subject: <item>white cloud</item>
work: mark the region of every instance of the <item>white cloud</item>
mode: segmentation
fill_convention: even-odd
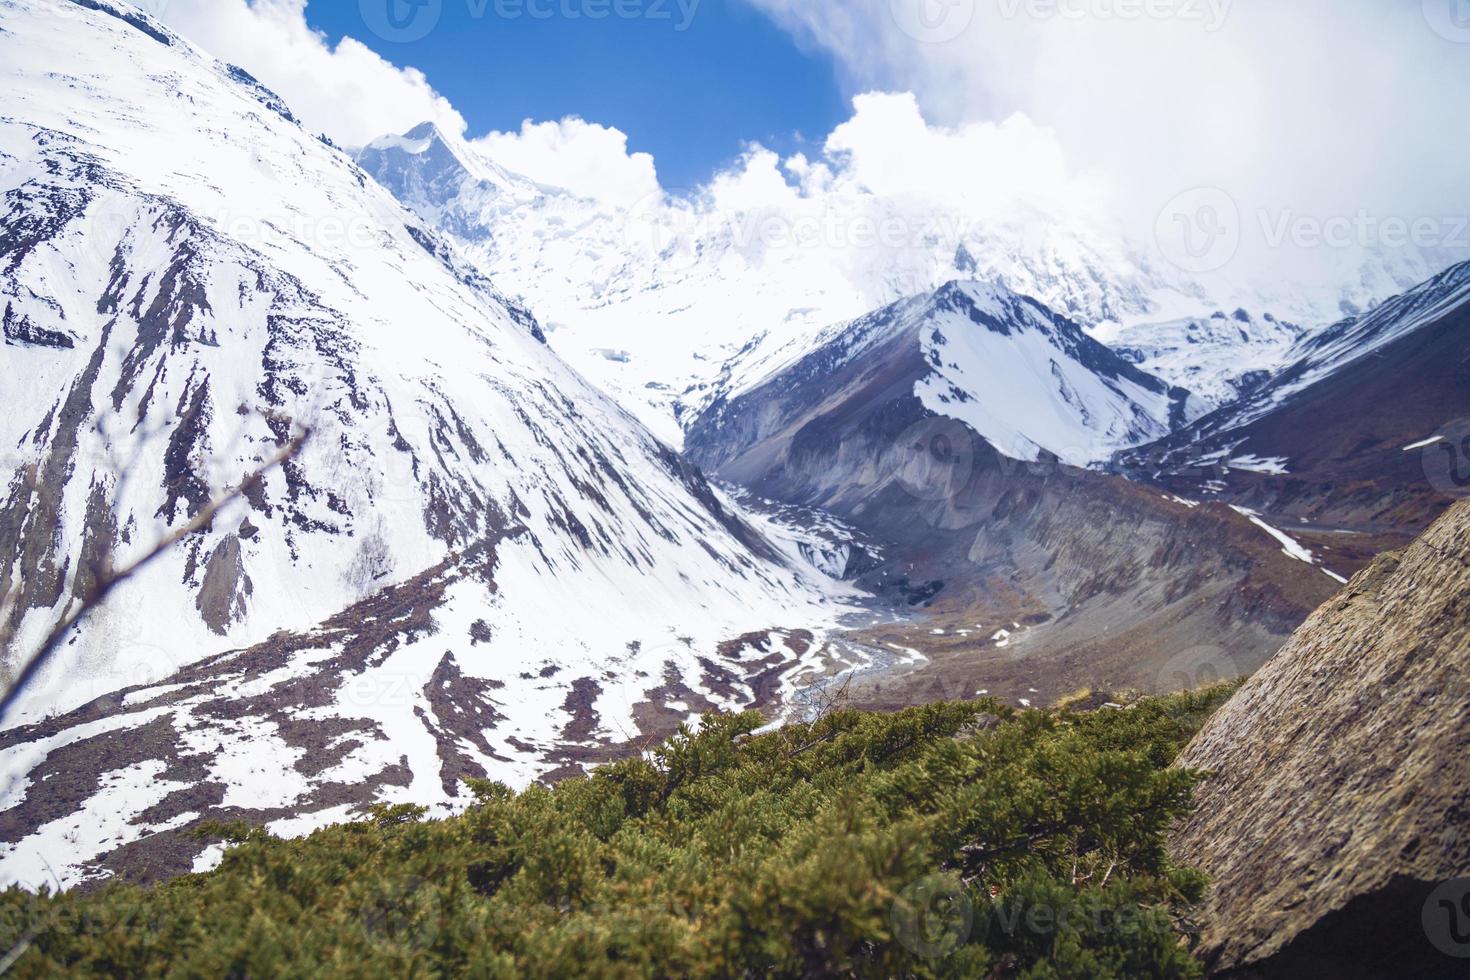
[[[244,68],[284,98],[310,131],[324,132],[342,145],[356,148],[385,133],[402,132],[430,119],[449,133],[463,132],[465,119],[434,90],[420,70],[393,65],[350,36],[333,47],[323,35],[308,26],[304,13],[307,0],[171,0],[159,6],[159,14],[170,26],[218,58]]]
[[[1091,175],[1070,168],[1053,134],[1018,115],[999,123],[972,123],[951,127],[929,123],[910,93],[872,93],[856,96],[850,117],[829,134],[815,155],[797,154],[784,158],[757,143],[697,192],[672,198],[667,207],[639,212],[638,227],[653,226],[655,251],[680,240],[690,262],[702,243],[718,255],[723,243],[733,242],[744,261],[769,273],[808,284],[797,287],[819,319],[837,309],[844,316],[929,288],[957,274],[954,262],[961,244],[983,252],[981,275],[997,275],[1018,288],[1036,289],[1042,269],[1054,261],[1070,261],[1080,268],[1124,268],[1120,237]],[[1095,314],[1118,299],[1097,292],[1084,296],[1051,296],[1082,314]]]
[[[627,135],[616,129],[572,117],[557,121],[540,122],[524,121],[518,133],[493,132],[471,144],[504,168],[546,184],[609,203],[629,205],[658,194],[660,189],[653,157],[646,153],[628,153]]]
[[[832,132],[823,149],[839,165],[846,177],[870,192],[883,196],[922,195],[951,202],[976,216],[1004,211],[1019,203],[1050,212],[1076,214],[1094,208],[1099,191],[1090,177],[1072,172],[1055,134],[1017,113],[998,123],[973,122],[950,128],[927,123],[913,94],[868,93],[854,98],[854,115]]]
[[[777,209],[795,206],[803,195],[783,174],[783,168],[797,176],[805,163],[804,157],[790,168],[784,168],[777,153],[758,145],[752,145],[730,169],[717,175],[703,191],[708,206],[718,213],[730,213]]]
[[[784,160],[770,150],[755,144],[728,170],[718,173],[699,197],[702,207],[720,216],[762,210],[822,219],[836,237],[852,222],[901,222],[907,229],[894,234],[912,244],[941,233],[952,249],[969,230],[1041,223],[1115,234],[1098,184],[1090,174],[1075,172],[1068,164],[1054,134],[1017,114],[1000,123],[979,122],[947,127],[928,123],[911,93],[872,93],[854,97],[852,115],[831,132],[815,160],[800,153]]]
[[[1202,186],[1223,187],[1247,216],[1247,236],[1260,237],[1258,211],[1330,218],[1366,210],[1377,218],[1465,215],[1465,160],[1470,157],[1470,130],[1459,122],[1470,99],[1470,43],[1457,43],[1432,29],[1420,0],[1046,0],[747,0],[798,36],[830,52],[853,93],[873,88],[914,91],[926,117],[964,130],[985,122],[1055,134],[1055,156],[1038,136],[1017,166],[1043,165],[1045,178],[1026,182],[1024,171],[1012,174],[1031,192],[1055,177],[1061,160],[1085,169],[1135,235],[1147,236],[1162,206],[1183,191]],[[895,135],[889,152],[902,177],[924,173],[924,161],[907,162],[912,126]],[[931,44],[911,36],[948,16],[957,30],[931,30],[929,38],[954,38]],[[901,15],[917,4],[926,4],[929,21]],[[932,173],[935,180],[960,180],[963,175]]]

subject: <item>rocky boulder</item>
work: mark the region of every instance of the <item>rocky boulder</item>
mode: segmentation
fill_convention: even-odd
[[[1470,977],[1470,502],[1461,502],[1403,552],[1383,555],[1318,611],[1206,726],[1182,755],[1178,764],[1212,773],[1197,792],[1198,811],[1174,836],[1175,857],[1208,873],[1213,881],[1201,915],[1200,952],[1212,975],[1240,977]]]

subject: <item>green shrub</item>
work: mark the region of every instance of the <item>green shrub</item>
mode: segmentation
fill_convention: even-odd
[[[412,976],[549,977],[1197,977],[1178,924],[1204,888],[1200,876],[1171,866],[1162,844],[1167,825],[1187,811],[1196,776],[1166,766],[1227,691],[1219,689],[1090,713],[1015,712],[994,702],[930,705],[888,714],[839,711],[811,723],[753,736],[763,719],[753,714],[709,718],[647,756],[601,767],[586,777],[516,793],[496,783],[472,783],[477,803],[457,818],[427,822],[417,807],[379,807],[367,819],[290,841],[238,827],[220,868],[146,890],[118,884],[91,895],[37,895],[13,888],[0,897],[0,950],[20,951],[12,969],[17,976],[395,977]]]

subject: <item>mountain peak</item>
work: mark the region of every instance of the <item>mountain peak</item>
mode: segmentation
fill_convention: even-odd
[[[517,179],[479,154],[459,137],[447,133],[432,121],[424,121],[401,135],[385,135],[374,140],[358,154],[358,165],[430,224],[438,224],[445,210],[453,205],[468,191],[475,195],[488,191],[493,197],[515,183]],[[456,229],[470,237],[468,229],[455,224]]]
[[[419,141],[444,141],[443,133],[433,121],[424,121],[403,134],[404,139]]]
[[[382,154],[400,153],[415,157],[424,155],[444,154],[452,158],[467,172],[471,169],[468,158],[472,155],[467,148],[457,140],[453,140],[432,121],[423,121],[402,134],[386,134],[370,141],[361,154],[377,153]]]

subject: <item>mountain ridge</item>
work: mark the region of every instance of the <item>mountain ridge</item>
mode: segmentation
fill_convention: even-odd
[[[719,183],[683,192],[656,190],[634,202],[592,200],[500,168],[485,149],[441,133],[439,139],[456,162],[448,170],[404,149],[404,137],[384,137],[359,154],[359,162],[412,209],[465,244],[470,259],[541,314],[561,354],[677,448],[686,428],[715,400],[732,397],[815,346],[830,324],[849,321],[957,278],[997,280],[1069,317],[1150,373],[1195,392],[1200,401],[1195,417],[1224,404],[1287,365],[1292,344],[1346,314],[1360,315],[1464,255],[1452,251],[1380,250],[1363,256],[1361,268],[1344,268],[1339,289],[1249,286],[1226,275],[1197,277],[1126,241],[1120,231],[1018,205],[1016,212],[976,217],[951,204],[890,201],[862,192],[810,196],[793,175],[784,174],[784,204],[722,201]],[[426,197],[419,188],[452,172],[460,193]],[[1244,331],[1222,327],[1241,314],[1249,325]]]
[[[1116,461],[1121,472],[1193,499],[1218,499],[1272,515],[1283,525],[1352,532],[1348,539],[1337,533],[1334,546],[1355,550],[1354,571],[1381,549],[1402,547],[1437,518],[1466,488],[1456,475],[1470,389],[1463,342],[1470,319],[1470,262],[1451,268],[1362,317],[1351,318],[1300,341],[1290,365],[1240,399],[1158,441],[1121,452]],[[1352,535],[1370,537],[1367,549],[1353,549]]]
[[[1147,377],[1063,319],[1047,320],[1036,304],[1012,295],[977,322],[954,312],[955,294],[984,287],[958,286],[937,307],[920,297],[834,329],[827,342],[756,387],[716,404],[689,429],[687,452],[709,472],[769,499],[830,511],[874,541],[883,557],[854,580],[881,598],[913,609],[913,621],[865,627],[855,637],[875,649],[922,651],[927,660],[862,685],[869,704],[892,708],[910,697],[970,695],[977,690],[1039,704],[1081,689],[1167,689],[1182,676],[1232,677],[1263,662],[1305,616],[1337,587],[1329,575],[1301,575],[1303,559],[1250,519],[1222,505],[1199,506],[1126,479],[1066,464],[1061,445],[1019,453],[983,416],[924,401],[924,380],[937,373],[930,343],[935,331],[958,343],[969,332],[997,342],[991,358],[1000,370],[1032,380],[1027,361],[1006,360],[1007,346],[1050,327],[1100,355],[1097,363],[1124,379]],[[975,384],[960,409],[999,396],[997,412],[1031,420],[1030,404]],[[1155,424],[1165,429],[1172,389],[1155,378]],[[1055,382],[1045,359],[1041,385]],[[1058,386],[1057,405],[1069,405]]]

